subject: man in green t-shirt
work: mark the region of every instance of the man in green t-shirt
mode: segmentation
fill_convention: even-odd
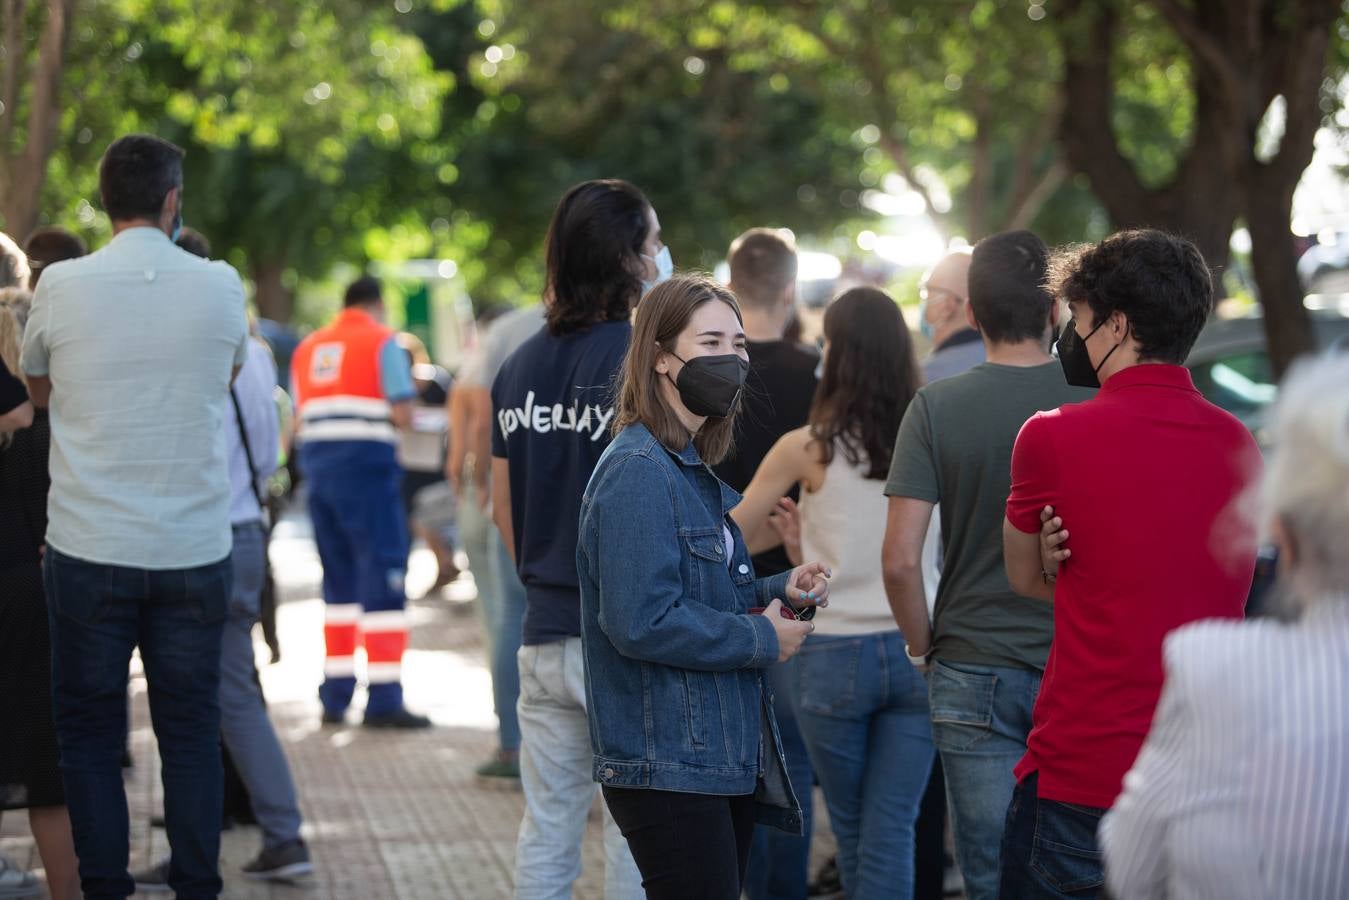
[[[964,373],[927,385],[915,396],[902,421],[885,492],[890,499],[882,563],[889,600],[915,666],[931,666],[929,683],[933,736],[941,756],[951,800],[956,849],[969,900],[997,897],[998,853],[1005,815],[1015,784],[1013,768],[1024,753],[1033,705],[1052,639],[1052,606],[1011,591],[1002,557],[1002,525],[1010,484],[1010,458],[1020,427],[1035,413],[1090,398],[1091,392],[1067,386],[1060,365],[1047,352],[1058,316],[1056,305],[1044,287],[1049,250],[1035,234],[1021,231],[998,234],[976,244],[970,266],[968,316],[984,342],[988,360]],[[933,507],[939,503],[941,523],[942,573],[931,624],[926,609],[920,566],[922,546]]]

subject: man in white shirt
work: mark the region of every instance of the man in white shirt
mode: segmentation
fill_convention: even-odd
[[[314,871],[308,849],[300,834],[302,819],[291,769],[269,717],[255,665],[253,631],[260,618],[267,569],[268,511],[266,504],[267,481],[276,469],[280,444],[280,423],[274,391],[277,387],[277,369],[270,349],[259,339],[250,340],[246,360],[231,388],[231,408],[224,421],[231,494],[230,517],[233,533],[232,565],[233,582],[221,653],[221,737],[248,796],[248,804],[262,834],[262,850],[241,868],[247,878],[291,883]],[[138,891],[149,893],[168,889],[170,861],[166,859],[133,875]],[[210,255],[209,242],[198,232],[186,228],[175,243],[190,253],[207,259]]]
[[[223,262],[206,262],[174,246],[171,238],[181,226],[183,150],[153,136],[129,135],[110,144],[100,164],[100,192],[115,234],[107,246],[88,256],[51,265],[37,287],[21,360],[36,405],[50,405],[52,481],[44,574],[51,619],[55,718],[83,891],[88,896],[125,897],[134,891],[128,863],[128,816],[120,762],[127,725],[125,690],[132,650],[140,646],[163,766],[166,824],[172,855],[169,884],[182,897],[215,897],[222,890],[218,870],[221,789],[219,684],[222,631],[231,589],[230,495],[223,420],[228,409],[230,382],[246,358],[247,336],[242,285],[235,270]]]

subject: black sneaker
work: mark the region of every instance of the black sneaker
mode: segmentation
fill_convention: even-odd
[[[262,850],[255,859],[243,866],[242,871],[248,879],[289,882],[309,876],[314,870],[307,847],[301,838],[279,846]]]
[[[412,730],[428,728],[433,724],[428,717],[410,712],[405,707],[395,712],[381,715],[371,715],[367,713],[362,723],[364,727],[371,728]]]
[[[324,709],[321,721],[324,726],[341,725],[345,723],[345,712],[335,712]]]
[[[170,862],[167,857],[149,868],[131,874],[137,891],[145,893],[166,893],[172,890],[169,884],[169,872]]]

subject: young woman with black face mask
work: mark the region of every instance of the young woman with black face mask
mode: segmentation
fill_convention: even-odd
[[[739,898],[755,820],[799,833],[802,816],[785,768],[763,669],[792,656],[812,629],[815,607],[828,603],[828,567],[815,562],[774,577],[756,580],[745,541],[729,512],[740,498],[708,468],[727,454],[748,366],[743,324],[736,298],[710,279],[679,276],[652,289],[638,306],[623,372],[612,443],[597,465],[582,502],[577,562],[581,585],[582,633],[595,777],[640,869],[648,898]]]
[[[801,486],[799,509],[801,549],[807,558],[819,558],[838,573],[834,584],[836,604],[790,665],[791,703],[826,801],[839,847],[838,861],[844,890],[851,898],[913,897],[914,826],[934,756],[925,681],[904,658],[905,643],[889,607],[880,565],[888,512],[884,489],[899,423],[921,382],[910,336],[894,299],[874,288],[856,288],[843,293],[825,310],[823,374],[806,425],[783,436],[765,458],[734,515],[754,553],[770,548],[778,540],[768,520],[790,487]]]

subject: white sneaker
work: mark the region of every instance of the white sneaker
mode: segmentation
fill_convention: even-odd
[[[43,891],[38,880],[33,874],[18,867],[4,854],[0,852],[0,898],[7,900],[40,896]]]

